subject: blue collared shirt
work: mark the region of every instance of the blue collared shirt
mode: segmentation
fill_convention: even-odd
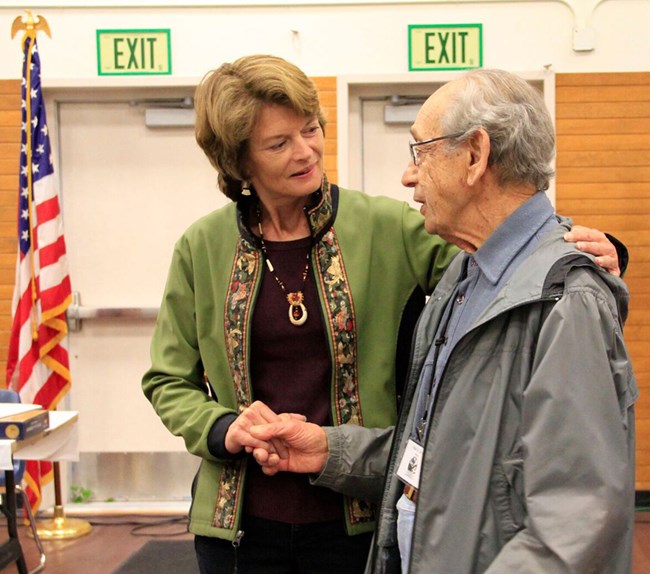
[[[415,420],[417,425],[423,415],[429,394],[429,407],[435,396],[435,392],[450,353],[460,338],[468,332],[477,319],[508,281],[516,269],[528,256],[546,233],[558,224],[553,207],[545,193],[540,192],[534,195],[507,218],[474,254],[464,253],[463,268],[456,288],[444,313],[436,335],[436,340],[443,341],[438,352],[438,358],[434,362],[435,344],[431,347],[420,375],[417,404],[418,414]]]

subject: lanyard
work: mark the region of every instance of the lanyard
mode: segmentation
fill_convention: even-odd
[[[453,309],[453,305],[457,295],[457,287],[449,301],[444,312],[446,316],[443,321],[442,328],[439,332],[439,336],[434,341],[434,354],[432,366],[432,374],[427,394],[424,412],[416,427],[416,436],[418,443],[422,445],[424,441],[424,437],[429,415],[429,410],[433,411],[432,395],[436,392],[437,397],[436,372],[437,364],[441,348],[448,341],[447,332]]]

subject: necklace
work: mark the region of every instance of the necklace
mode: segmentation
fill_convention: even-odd
[[[268,253],[266,245],[264,241],[260,210],[258,205],[257,211],[258,227],[260,235],[261,245],[262,251],[265,257],[266,264],[282,291],[286,294],[286,298],[289,304],[288,316],[291,323],[296,326],[301,326],[306,322],[308,315],[307,310],[304,304],[304,296],[303,294],[309,270],[310,256],[309,250],[307,254],[305,267],[302,274],[302,285],[300,290],[295,292],[288,292],[284,283],[276,274]]]

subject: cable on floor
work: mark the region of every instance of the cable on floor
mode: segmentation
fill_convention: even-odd
[[[163,537],[181,536],[188,533],[189,519],[186,515],[183,516],[174,516],[158,520],[145,520],[141,517],[135,517],[130,520],[125,520],[123,517],[117,520],[105,520],[94,518],[88,520],[92,526],[133,525],[134,527],[129,533],[134,536]],[[158,532],[155,530],[176,525],[185,525],[182,530],[178,530]]]

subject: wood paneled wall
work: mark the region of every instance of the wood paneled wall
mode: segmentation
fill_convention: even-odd
[[[556,79],[557,176],[557,211],[573,218],[574,222],[612,233],[626,244],[630,253],[630,263],[625,278],[631,293],[630,313],[624,333],[640,388],[640,399],[637,405],[637,490],[650,490],[650,340],[650,73],[612,73],[608,74],[557,74]]]
[[[17,205],[19,178],[18,169],[19,163],[21,108],[20,103],[20,80],[15,80],[0,81],[0,370],[0,388],[5,386],[4,376],[11,320],[11,304],[15,279],[17,248]]]
[[[325,144],[324,167],[325,171],[330,182],[338,183],[337,152],[337,82],[335,77],[316,77],[311,79],[313,80],[318,90],[321,103],[327,121],[325,129]]]

